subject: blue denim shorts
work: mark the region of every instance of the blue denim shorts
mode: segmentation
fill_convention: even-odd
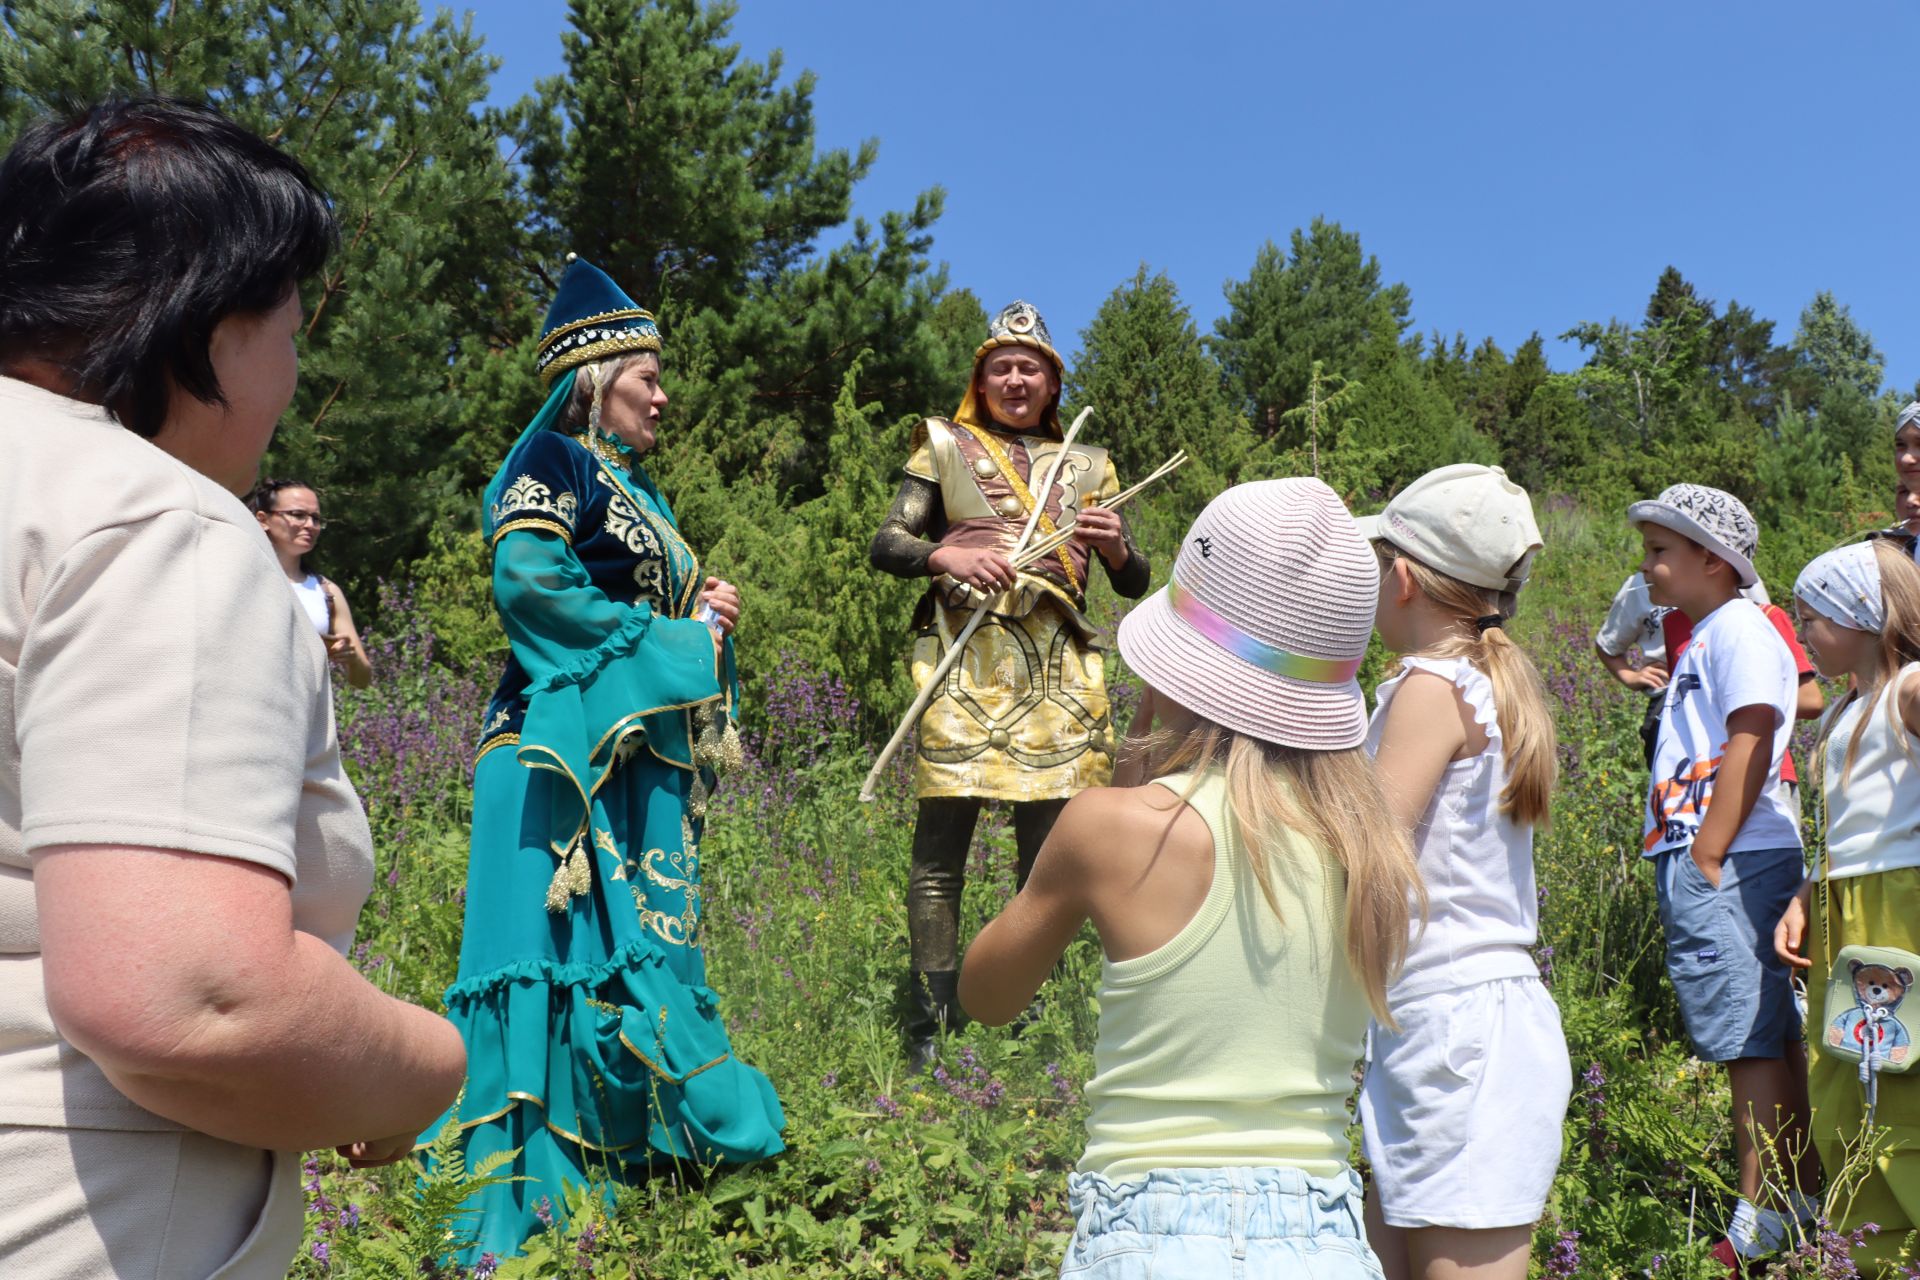
[[[1382,1280],[1382,1270],[1364,1235],[1361,1181],[1350,1171],[1326,1179],[1288,1168],[1157,1169],[1140,1180],[1115,1182],[1097,1174],[1075,1173],[1068,1178],[1071,1207],[1076,1224],[1060,1273],[1065,1280],[1261,1280],[1266,1277],[1298,1277],[1302,1280]]]
[[[1719,888],[1711,886],[1685,846],[1658,853],[1655,861],[1660,918],[1666,940],[1666,965],[1697,1058],[1723,1063],[1742,1058],[1780,1058],[1802,1034],[1787,967],[1775,954],[1772,933],[1804,877],[1804,853],[1799,847],[1744,850],[1730,854],[1723,863]]]

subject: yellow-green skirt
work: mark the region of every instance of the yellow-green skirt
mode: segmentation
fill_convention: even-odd
[[[1823,910],[1821,886],[1814,889],[1806,954],[1814,961],[1807,980],[1812,999],[1809,1034],[1809,1089],[1812,1106],[1811,1136],[1831,1188],[1852,1151],[1859,1151],[1865,1116],[1864,1097],[1856,1062],[1822,1052],[1820,1025],[1830,957],[1847,945],[1890,946],[1920,953],[1920,868],[1906,868],[1828,881],[1825,890],[1828,900]],[[1875,1120],[1883,1135],[1878,1153],[1850,1199],[1843,1188],[1834,1209],[1835,1225],[1844,1235],[1869,1222],[1880,1228],[1854,1256],[1864,1275],[1893,1273],[1896,1261],[1920,1256],[1920,1242],[1910,1245],[1907,1236],[1920,1227],[1920,1071],[1880,1075]]]
[[[1024,615],[988,614],[919,721],[915,768],[916,798],[973,797],[1019,802],[1065,799],[1088,787],[1107,785],[1113,770],[1113,741],[1102,655],[1053,597],[1039,594]],[[922,689],[972,612],[933,605],[931,626],[915,638],[910,667],[916,687]]]

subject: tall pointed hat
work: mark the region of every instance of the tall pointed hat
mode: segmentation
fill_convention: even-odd
[[[535,362],[544,384],[549,386],[563,373],[584,364],[627,352],[663,350],[656,318],[637,305],[604,271],[570,253],[567,267],[545,319]]]
[[[1010,346],[1025,346],[1041,352],[1053,365],[1057,379],[1064,379],[1064,364],[1051,342],[1049,331],[1038,310],[1025,300],[1016,300],[1001,310],[989,323],[989,336],[974,352],[975,368],[960,406],[954,415],[955,422],[972,427],[990,426],[990,418],[976,391],[981,362],[995,349]],[[1046,433],[1058,438],[1062,435],[1058,412],[1059,396],[1057,392],[1045,412],[1042,424]]]

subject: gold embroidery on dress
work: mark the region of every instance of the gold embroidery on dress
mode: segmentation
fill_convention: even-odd
[[[657,848],[646,851],[639,865],[647,881],[669,891],[677,890],[684,894],[684,905],[681,913],[673,914],[648,907],[643,900],[641,887],[635,885],[633,890],[641,924],[669,943],[682,946],[697,946],[700,926],[699,915],[702,899],[701,888],[694,878],[697,874],[697,859],[692,852],[673,853]]]
[[[524,473],[516,479],[493,507],[492,514],[495,525],[503,524],[509,514],[527,511],[543,512],[553,516],[571,530],[574,524],[579,501],[572,492],[562,492],[555,498],[551,487]]]
[[[611,833],[606,831],[594,830],[595,845],[615,861],[615,870],[609,874],[609,880],[627,880],[627,865]]]
[[[511,718],[510,710],[503,707],[487,722],[482,731],[483,735],[491,733],[507,724]]]
[[[648,600],[659,611],[673,618],[686,618],[703,582],[699,558],[672,524],[657,517],[645,504],[632,497],[626,485],[604,463],[597,469],[596,480],[611,491],[605,530],[643,558],[633,573],[642,599]],[[657,561],[650,566],[627,527],[636,521],[653,535],[652,552]],[[688,569],[676,599],[669,596],[671,586],[670,569],[678,555],[684,557]]]

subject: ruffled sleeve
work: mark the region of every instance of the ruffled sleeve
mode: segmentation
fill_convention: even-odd
[[[623,749],[634,750],[641,740],[663,763],[695,769],[691,709],[720,701],[725,697],[710,631],[700,621],[662,617],[648,604],[620,605],[597,588],[564,539],[547,529],[523,528],[506,532],[495,548],[493,583],[495,600],[516,659],[528,675],[527,710],[517,754],[524,765],[563,772],[580,792],[583,819],[590,797]]]
[[[1499,750],[1501,738],[1491,679],[1465,658],[1438,658],[1410,655],[1401,657],[1402,672],[1392,680],[1381,684],[1377,691],[1376,721],[1380,719],[1405,676],[1414,671],[1423,671],[1439,676],[1455,686],[1472,714],[1476,723],[1488,737],[1490,750]]]

